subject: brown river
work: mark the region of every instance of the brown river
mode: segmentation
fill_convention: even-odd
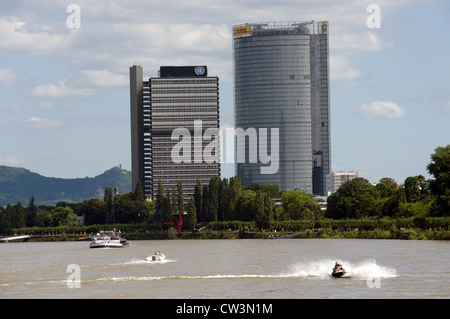
[[[379,298],[448,299],[450,295],[450,241],[408,241],[392,240],[296,239],[252,240],[191,240],[131,241],[129,247],[115,248],[89,249],[89,242],[78,242],[8,243],[0,244],[0,298],[65,299],[117,299],[121,298],[166,299],[300,299],[354,298],[371,299]],[[337,279],[329,276],[336,260],[348,271],[344,277]],[[151,262],[144,259],[159,249],[168,258],[160,262]]]

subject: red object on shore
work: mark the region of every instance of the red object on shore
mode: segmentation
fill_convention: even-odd
[[[181,232],[181,228],[183,223],[181,214],[179,214],[180,220],[179,222],[166,222],[163,224],[178,224],[175,226],[175,230],[177,230],[179,234]]]

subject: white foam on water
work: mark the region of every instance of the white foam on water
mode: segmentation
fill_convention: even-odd
[[[283,276],[277,275],[259,275],[255,274],[251,275],[247,275],[200,275],[196,276],[194,275],[190,275],[176,276],[178,275],[170,276],[140,276],[118,277],[110,277],[98,278],[97,281],[113,281],[117,282],[122,281],[146,281],[165,280],[169,280],[192,279],[211,279],[215,280],[226,279],[232,279],[255,278],[280,278]]]
[[[99,281],[143,281],[166,280],[193,279],[211,279],[215,280],[222,279],[234,279],[257,278],[271,279],[294,278],[309,278],[328,279],[332,278],[331,273],[336,260],[332,259],[323,259],[321,260],[297,263],[291,266],[289,270],[276,274],[217,274],[195,275],[182,275],[160,276],[140,276],[118,277],[106,277],[96,279]],[[349,277],[356,279],[365,280],[373,278],[389,278],[396,277],[396,270],[382,265],[378,265],[375,260],[368,260],[355,263],[345,260],[338,260],[343,266],[347,273],[341,278]],[[167,260],[160,261],[132,260],[127,264],[155,264],[173,262],[173,260]]]
[[[164,264],[169,263],[176,262],[176,260],[168,259],[167,258],[162,260],[156,261],[152,260],[140,259],[134,258],[129,261],[122,264],[125,264],[123,265],[141,264]]]
[[[391,278],[397,276],[395,269],[385,266],[377,264],[375,260],[368,260],[355,263],[345,260],[337,260],[342,265],[346,272],[346,273],[343,277],[348,277],[360,279],[379,278]],[[324,279],[331,277],[331,273],[336,261],[331,259],[323,259],[321,260],[298,263],[292,266],[290,272],[284,274],[299,277],[315,277]]]
[[[382,265],[378,265],[375,260],[369,260],[354,264],[348,262],[348,266],[344,267],[349,274],[353,277],[364,279],[377,278],[390,278],[397,277],[396,270]]]

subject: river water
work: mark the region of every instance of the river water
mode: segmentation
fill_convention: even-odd
[[[350,298],[450,298],[450,241],[428,241],[317,239],[252,240],[188,240],[132,241],[129,247],[121,248],[89,249],[89,242],[72,242],[14,243],[0,244],[0,298],[85,298],[104,299],[109,298],[203,299],[218,298],[243,299]],[[338,279],[329,276],[336,260],[341,262],[349,275]],[[162,262],[146,262],[144,258],[154,253],[159,248],[168,258]]]

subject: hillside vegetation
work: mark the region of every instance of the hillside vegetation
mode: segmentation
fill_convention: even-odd
[[[83,200],[95,198],[103,198],[105,187],[118,187],[120,192],[127,192],[131,191],[131,172],[118,167],[114,167],[97,176],[81,178],[69,179],[46,177],[23,168],[9,167],[0,165],[0,206],[4,206],[8,204],[15,204],[20,202],[26,205],[29,201],[30,197],[34,196],[37,205],[53,205],[61,201],[72,203],[82,202]]]

